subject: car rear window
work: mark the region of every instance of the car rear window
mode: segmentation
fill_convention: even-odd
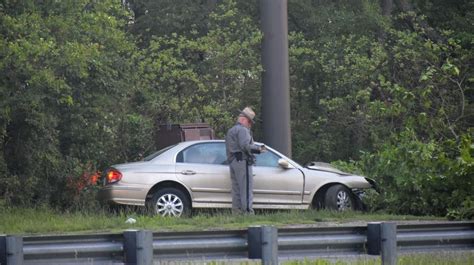
[[[177,163],[187,163],[208,164],[212,164],[223,165],[227,164],[227,159],[225,147],[224,143],[205,143],[201,144],[196,144],[189,147],[178,153],[176,160]]]
[[[143,159],[144,161],[148,161],[152,160],[168,150],[172,148],[177,145],[171,145],[173,146],[169,146],[164,148],[160,150],[155,152],[148,156]]]

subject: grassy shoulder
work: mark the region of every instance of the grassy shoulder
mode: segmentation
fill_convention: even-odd
[[[445,252],[436,252],[421,253],[403,254],[399,254],[397,261],[397,265],[469,265],[474,264],[474,252],[470,251],[466,252],[466,251],[457,252],[453,251],[447,251]],[[350,261],[346,260],[331,260],[323,259],[291,261],[282,262],[283,265],[380,265],[381,261],[380,257],[371,257],[369,258],[364,258],[354,259]]]
[[[104,210],[93,212],[88,211],[66,212],[60,212],[46,207],[32,208],[19,208],[0,206],[0,234],[44,234],[85,233],[118,232],[127,229],[146,229],[154,231],[183,231],[229,229],[241,229],[256,225],[272,225],[280,227],[299,225],[308,225],[323,226],[348,223],[359,223],[363,224],[367,222],[378,221],[445,220],[441,218],[383,214],[385,213],[338,212],[309,210],[303,211],[261,211],[251,216],[245,215],[239,216],[231,215],[229,211],[200,211],[187,218],[178,218],[151,216],[130,211],[123,211],[115,214]],[[137,222],[130,224],[125,221],[131,217]]]

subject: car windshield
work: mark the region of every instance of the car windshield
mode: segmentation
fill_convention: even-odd
[[[155,152],[148,156],[143,159],[144,161],[148,161],[152,160],[168,150],[172,148],[177,145],[173,145],[166,147],[160,150]]]

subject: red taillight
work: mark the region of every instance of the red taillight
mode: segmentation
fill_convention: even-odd
[[[90,176],[90,184],[92,185],[96,185],[99,179],[100,173],[98,173],[98,172]]]
[[[112,183],[117,182],[121,180],[122,176],[121,172],[115,169],[110,169],[106,175],[107,183]]]

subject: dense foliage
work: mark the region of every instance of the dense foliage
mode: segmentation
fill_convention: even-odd
[[[137,160],[154,150],[156,126],[161,123],[206,121],[211,124],[220,137],[233,122],[237,109],[249,104],[259,111],[261,82],[259,13],[257,1],[212,0],[184,1],[129,0],[25,1],[1,0],[0,8],[0,194],[8,203],[23,205],[46,204],[61,208],[86,207],[95,192],[89,178],[111,163]],[[446,215],[472,218],[474,201],[474,92],[473,88],[474,36],[474,2],[467,0],[444,1],[438,0],[288,0],[291,106],[294,159],[303,163],[314,160],[329,162],[339,160],[338,165],[375,178],[383,189],[381,195],[373,197],[372,207],[397,213]],[[260,141],[261,129],[257,126],[255,135]]]

